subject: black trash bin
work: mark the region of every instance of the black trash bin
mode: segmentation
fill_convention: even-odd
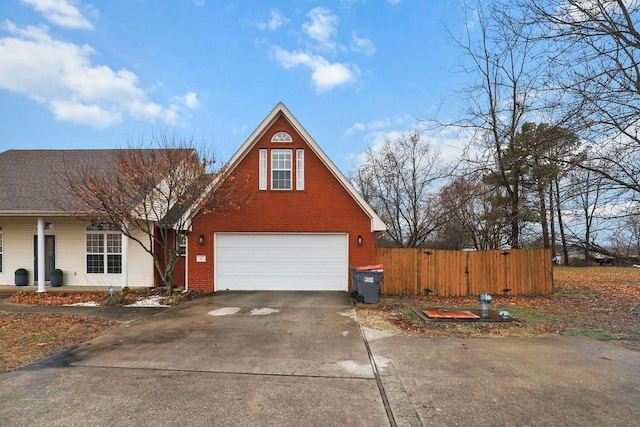
[[[384,265],[371,265],[373,266],[353,267],[351,268],[352,276],[352,286],[353,290],[352,294],[356,300],[366,303],[378,303],[380,292],[380,286],[384,273]]]

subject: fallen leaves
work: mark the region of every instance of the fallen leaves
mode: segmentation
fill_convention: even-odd
[[[27,365],[70,346],[91,339],[117,327],[118,322],[101,319],[96,317],[54,314],[22,313],[10,313],[0,312],[0,372],[7,372]]]
[[[565,335],[585,335],[604,340],[615,340],[634,348],[640,347],[640,268],[604,267],[555,267],[554,272],[555,291],[553,295],[541,297],[495,295],[490,309],[509,311],[515,321],[502,323],[441,322],[425,323],[409,308],[466,308],[479,306],[475,297],[383,297],[377,305],[358,304],[356,308],[359,319],[364,326],[374,328],[390,324],[396,329],[409,333],[432,337],[463,337]]]
[[[93,302],[102,305],[128,305],[145,298],[153,297],[157,297],[158,304],[169,305],[175,305],[202,295],[202,291],[175,292],[170,296],[165,296],[162,288],[149,288],[131,291],[124,293],[116,292],[111,296],[105,292],[85,292],[81,293],[68,291],[55,291],[40,293],[21,291],[15,293],[7,300],[12,303],[30,305],[49,305],[53,306],[79,304]]]

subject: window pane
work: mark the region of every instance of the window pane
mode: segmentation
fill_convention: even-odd
[[[267,190],[267,149],[260,149],[259,152],[259,190]]]
[[[99,234],[91,233],[92,234],[87,234],[86,239],[87,246],[86,251],[88,254],[92,254],[103,253],[104,247],[104,238],[103,234]]]
[[[291,189],[291,171],[273,171],[273,184],[272,189]]]
[[[273,142],[292,142],[292,138],[287,132],[281,131],[273,135],[272,139],[270,140]]]
[[[103,255],[95,255],[87,254],[87,273],[104,273],[104,259]]]
[[[110,254],[114,253],[119,254],[122,252],[121,247],[122,247],[121,242],[121,234],[107,234],[107,253],[111,253]]]
[[[122,270],[121,255],[107,255],[107,273],[114,273],[118,274],[122,272]]]
[[[304,190],[304,149],[298,149],[296,153],[297,160],[296,173],[296,190]]]
[[[181,234],[180,234],[176,236],[177,242],[177,246],[178,250],[177,251],[180,256],[184,256],[186,255],[187,245],[187,239],[185,235]]]

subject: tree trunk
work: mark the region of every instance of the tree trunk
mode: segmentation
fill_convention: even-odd
[[[540,218],[542,230],[543,238],[543,247],[546,249],[551,247],[550,244],[547,216],[546,197],[545,192],[543,187],[539,183],[537,190],[540,203],[539,210],[540,208]]]
[[[562,216],[560,198],[560,191],[559,184],[558,180],[555,181],[556,195],[556,205],[558,221],[559,230],[560,230],[562,246],[563,250],[563,257],[564,257],[563,261],[564,265],[571,265],[569,260],[567,242],[565,233],[564,228]]]
[[[553,187],[551,184],[549,187],[549,215],[551,238],[551,244],[553,258],[557,256],[557,249],[555,223],[554,204]]]

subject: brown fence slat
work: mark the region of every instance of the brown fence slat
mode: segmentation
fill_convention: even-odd
[[[386,266],[381,292],[386,295],[423,295],[427,292],[432,295],[441,296],[473,296],[485,292],[495,295],[505,294],[512,295],[550,295],[553,291],[553,277],[550,249],[524,249],[481,251],[451,251],[420,248],[377,248],[377,262]]]

